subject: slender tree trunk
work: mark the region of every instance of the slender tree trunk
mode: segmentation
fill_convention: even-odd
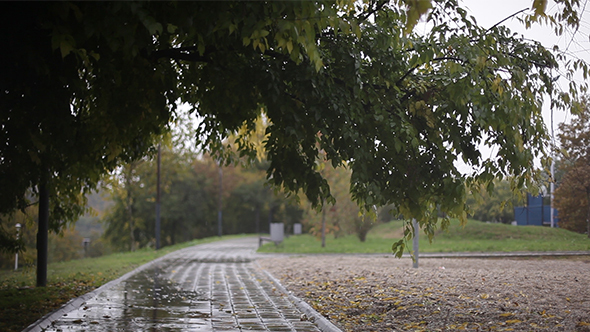
[[[322,248],[325,247],[326,228],[325,213],[325,201],[323,202],[322,211],[322,224],[321,228]]]
[[[268,220],[268,230],[270,234],[271,225],[273,221],[273,209],[272,202],[269,207]]]
[[[219,177],[219,186],[218,207],[218,236],[221,237],[222,235],[222,207],[223,199],[222,201],[223,181],[223,174],[221,166],[221,160],[219,163],[219,171],[218,169]]]
[[[37,287],[45,287],[47,284],[47,273],[48,251],[48,234],[49,212],[49,194],[47,185],[47,178],[43,175],[39,188],[39,203],[37,243],[37,278],[36,283]]]
[[[256,227],[256,233],[259,234],[260,232],[260,207],[258,206],[256,206],[256,213],[255,217]]]
[[[589,239],[590,237],[590,188],[589,186],[586,190],[587,196],[587,217],[586,221],[587,225],[587,235]]]

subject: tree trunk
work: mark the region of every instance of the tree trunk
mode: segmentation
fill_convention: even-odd
[[[325,200],[323,201],[322,210],[322,221],[321,230],[322,248],[325,247],[326,228],[325,213]]]
[[[222,214],[223,200],[222,196],[223,192],[223,174],[221,166],[221,160],[219,163],[219,167],[218,171],[219,175],[219,186],[218,207],[218,230],[217,232],[219,237],[223,236],[222,235]]]
[[[47,273],[48,251],[48,235],[49,213],[49,194],[47,186],[47,180],[44,176],[39,187],[39,205],[38,222],[37,245],[37,278],[36,283],[37,287],[45,287],[47,284]]]
[[[366,236],[368,232],[368,230],[362,229],[363,230],[358,231],[358,237],[361,242],[365,242],[366,240]]]
[[[260,225],[259,227],[260,219],[260,207],[258,206],[256,206],[255,223],[256,221],[256,233],[259,234],[260,234]]]

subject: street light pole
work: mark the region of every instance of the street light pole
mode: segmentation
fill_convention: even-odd
[[[412,226],[414,231],[413,244],[413,253],[414,259],[413,264],[413,268],[418,268],[419,266],[419,224],[416,219],[412,219]]]
[[[551,228],[555,228],[554,211],[554,197],[555,183],[554,174],[555,162],[556,161],[552,160],[551,167],[551,173],[550,194],[550,224]]]
[[[161,192],[160,186],[161,162],[161,144],[158,145],[157,164],[157,176],[156,209],[155,233],[156,241],[156,250],[160,249],[160,230],[161,226],[160,211],[160,198]]]

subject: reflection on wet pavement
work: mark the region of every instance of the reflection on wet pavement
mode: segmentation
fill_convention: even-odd
[[[252,263],[258,239],[241,239],[189,248],[173,253],[150,268],[137,273],[130,278],[100,293],[89,300],[81,307],[68,313],[53,323],[47,331],[304,331],[320,331],[313,323],[301,320],[301,312],[275,286],[257,266]]]

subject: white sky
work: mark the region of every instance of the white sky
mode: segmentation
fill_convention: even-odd
[[[584,59],[590,63],[590,42],[589,38],[590,26],[590,3],[588,7],[582,15],[582,21],[579,29],[574,35],[573,31],[567,31],[564,35],[557,37],[549,27],[537,25],[528,30],[514,18],[507,20],[504,24],[512,30],[525,36],[525,38],[538,41],[548,48],[558,45],[563,50],[567,50],[567,54]],[[479,24],[486,28],[491,26],[502,20],[510,15],[523,9],[531,7],[533,0],[463,0],[463,2],[477,20]],[[554,122],[562,122],[570,116],[561,112],[554,114]],[[556,11],[555,3],[550,2],[547,7],[547,12],[552,13]],[[567,82],[561,82],[563,88],[567,87]],[[582,4],[589,0],[581,0]],[[549,128],[550,123],[547,123]]]

